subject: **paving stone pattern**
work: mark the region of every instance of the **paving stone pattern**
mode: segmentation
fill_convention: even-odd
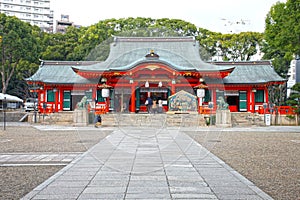
[[[77,157],[83,153],[77,152],[79,153],[76,152],[72,153],[16,153],[0,154],[0,166],[16,166],[33,165],[35,166],[40,165],[66,165],[76,158]]]
[[[245,199],[252,200],[273,199],[248,180],[189,137],[175,128],[171,129],[153,129],[148,127],[147,129],[141,128],[130,128],[115,130],[114,133],[102,140],[88,151],[77,158],[64,168],[24,197],[22,199],[209,199]]]

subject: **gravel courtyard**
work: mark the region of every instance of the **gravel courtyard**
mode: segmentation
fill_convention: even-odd
[[[260,132],[226,131],[225,128],[222,132],[204,131],[183,131],[193,138],[240,173],[256,184],[261,189],[267,193],[275,199],[299,199],[300,189],[300,133],[266,132]],[[112,130],[106,129],[102,129],[55,131],[51,130],[41,131],[29,126],[22,127],[7,127],[6,131],[0,131],[0,154],[19,153],[70,153],[74,152],[79,153],[84,152],[112,132]],[[4,166],[0,167],[0,199],[19,199],[45,180],[63,167],[63,165],[41,165],[37,166],[29,165],[22,165],[20,166]]]
[[[215,133],[187,132],[188,136],[189,135],[233,168],[251,181],[261,189],[275,199],[289,200],[300,199],[300,133],[280,132],[230,132]]]

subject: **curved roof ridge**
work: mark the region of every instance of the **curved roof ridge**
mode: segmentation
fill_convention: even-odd
[[[169,42],[173,41],[175,42],[192,41],[196,41],[194,36],[177,36],[159,37],[134,37],[118,36],[114,36],[114,42],[151,42],[149,41],[156,42]]]

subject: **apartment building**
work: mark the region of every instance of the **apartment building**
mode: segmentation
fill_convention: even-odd
[[[30,23],[30,24],[38,26],[43,30],[47,32],[53,32],[53,12],[50,8],[50,0],[0,0],[0,13],[3,13],[9,16],[15,16],[17,17],[23,21]]]
[[[73,21],[72,23],[69,19],[69,15],[65,15],[63,14],[62,13],[61,18],[60,20],[56,20],[56,25],[55,32],[58,33],[62,33],[62,34],[66,33],[67,28],[71,26],[75,26]]]
[[[295,84],[300,82],[300,59],[298,58],[296,59],[291,61],[290,67],[288,71],[288,75],[289,77],[287,83],[287,97],[289,97],[292,91],[291,89]]]

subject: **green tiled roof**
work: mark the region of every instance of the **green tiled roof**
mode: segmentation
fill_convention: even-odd
[[[29,78],[25,79],[28,81],[41,81],[45,83],[67,84],[81,84],[90,83],[90,81],[78,75],[72,70],[71,66],[74,65],[78,65],[77,62],[65,62],[47,61],[46,64],[42,64],[34,75]]]
[[[270,62],[266,61],[257,61],[255,62],[239,62],[233,63],[229,62],[228,61],[226,65],[230,64],[235,67],[235,68],[232,73],[223,79],[225,85],[226,84],[257,84],[273,82],[283,82],[287,80],[283,78],[276,73],[272,66]],[[222,63],[218,63],[221,65],[222,67]]]
[[[89,66],[79,66],[74,68],[85,71],[125,71],[130,69],[139,64],[150,61],[145,56],[152,50],[160,57],[151,61],[154,62],[166,64],[178,71],[220,71],[232,68],[228,66],[218,66],[206,63],[201,60],[199,53],[199,43],[192,37],[171,37],[167,38],[157,37],[116,37],[110,48],[110,54],[106,61]]]

